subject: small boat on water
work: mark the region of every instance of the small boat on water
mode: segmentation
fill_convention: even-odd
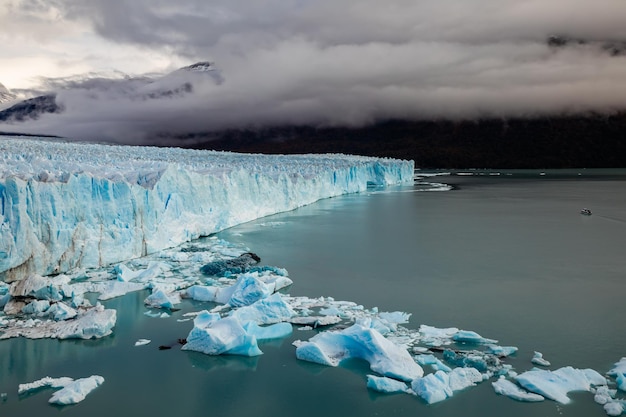
[[[582,215],[586,215],[588,216],[592,215],[592,214],[591,210],[587,208],[583,208],[580,212]]]

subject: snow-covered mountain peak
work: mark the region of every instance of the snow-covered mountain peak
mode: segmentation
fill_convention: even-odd
[[[181,68],[183,70],[191,71],[196,72],[200,72],[215,71],[216,69],[213,63],[206,61],[201,61],[203,62],[198,62],[194,64]]]
[[[17,96],[9,91],[1,82],[0,84],[0,104],[14,100]]]

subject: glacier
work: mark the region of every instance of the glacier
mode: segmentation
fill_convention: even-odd
[[[152,253],[255,219],[312,203],[320,199],[367,190],[368,185],[388,185],[413,181],[414,161],[342,155],[262,155],[152,147],[135,147],[24,138],[7,136],[0,143],[0,279],[10,283],[34,273],[41,275],[58,274],[78,268],[96,268]]]

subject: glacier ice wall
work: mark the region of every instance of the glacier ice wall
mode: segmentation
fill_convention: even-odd
[[[0,278],[6,281],[17,280],[31,273],[46,275],[81,268],[98,267],[155,252],[254,219],[306,205],[323,198],[363,191],[371,184],[386,185],[411,181],[413,176],[413,161],[407,161],[343,155],[261,155],[163,148],[85,144],[5,136],[0,143]]]

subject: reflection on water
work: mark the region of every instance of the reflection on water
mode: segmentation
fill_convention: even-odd
[[[233,355],[211,356],[196,352],[188,352],[186,354],[191,366],[208,372],[218,369],[232,371],[255,371],[260,357],[245,357]]]

